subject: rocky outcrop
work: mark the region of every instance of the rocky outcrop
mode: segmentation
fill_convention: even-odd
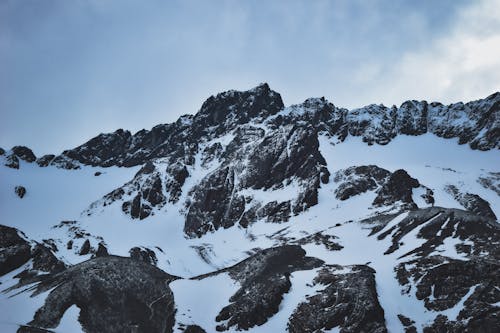
[[[13,154],[18,157],[18,158],[27,162],[30,163],[34,162],[36,159],[36,157],[32,150],[27,147],[23,146],[16,146],[12,148],[12,150]]]
[[[357,266],[347,267],[327,265],[320,270],[313,281],[313,285],[319,285],[323,287],[318,293],[307,297],[305,302],[300,303],[291,316],[288,323],[288,331],[299,333],[325,331],[337,327],[343,332],[364,332],[383,333],[387,332],[385,325],[384,311],[379,304],[375,284],[375,271],[367,266]]]
[[[36,313],[33,320],[28,325],[32,327],[49,328],[57,327],[66,310],[74,304],[80,309],[79,322],[85,332],[172,332],[175,311],[173,295],[167,284],[177,278],[141,261],[126,258],[113,256],[106,256],[93,259],[71,267],[60,273],[54,274],[40,283],[33,289],[35,295],[51,290],[43,305]]]
[[[380,188],[388,179],[391,174],[389,171],[374,165],[370,165],[366,166],[355,166],[339,171],[335,174],[334,181],[339,184],[335,192],[336,198],[340,200],[346,200],[353,196]]]
[[[129,250],[130,258],[137,260],[142,261],[151,265],[155,265],[156,266],[158,262],[158,260],[154,251],[148,248],[140,247],[134,247]]]
[[[324,263],[318,259],[305,256],[305,251],[298,246],[287,245],[278,247],[266,249],[259,252],[245,260],[229,268],[196,278],[201,279],[217,274],[227,272],[231,278],[239,282],[241,287],[229,300],[230,304],[224,307],[216,317],[216,321],[225,322],[217,326],[217,331],[234,330],[246,330],[257,325],[261,325],[277,312],[284,295],[291,288],[290,273],[299,270],[308,270],[319,266]]]
[[[445,189],[450,194],[466,209],[481,216],[492,219],[496,220],[497,218],[490,206],[489,202],[480,197],[479,195],[470,193],[462,193],[456,186],[452,185],[448,185]]]
[[[420,186],[418,180],[411,177],[408,174],[405,170],[400,169],[391,174],[389,178],[378,192],[377,197],[373,200],[373,205],[378,206],[389,206],[397,203],[401,203],[403,207],[412,209],[417,207],[412,198],[412,190]]]
[[[17,196],[22,199],[25,196],[26,192],[26,188],[23,186],[19,185],[14,188],[14,190]]]
[[[18,274],[13,277],[19,279],[18,285],[24,285],[43,278],[47,272],[59,272],[65,268],[65,264],[60,261],[54,254],[52,249],[45,244],[28,240],[24,234],[15,228],[0,225],[0,276],[8,273],[25,265],[24,269]]]

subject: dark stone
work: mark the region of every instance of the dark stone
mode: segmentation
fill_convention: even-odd
[[[0,226],[0,276],[1,276],[15,269],[20,267],[28,261],[31,257],[31,247],[27,241],[21,237],[20,237],[17,229],[1,225]]]
[[[477,215],[496,220],[497,218],[490,206],[489,202],[485,200],[478,195],[469,193],[462,193],[456,186],[452,185],[447,185],[446,190],[467,210],[477,214]]]
[[[95,172],[94,175],[94,176],[98,176],[102,175],[102,172],[98,171],[99,172]]]
[[[5,166],[6,166],[13,169],[19,169],[19,160],[17,156],[13,154],[11,154],[7,156]]]
[[[15,192],[18,196],[19,198],[23,198],[25,196],[26,192],[26,188],[23,186],[16,186],[15,188]]]
[[[46,155],[44,155],[36,160],[36,163],[41,167],[46,167],[54,160],[55,156],[56,155],[50,154]]]
[[[337,327],[346,332],[361,332],[384,333],[388,332],[385,326],[384,311],[378,301],[375,280],[375,271],[367,266],[358,265],[349,267],[352,271],[348,273],[336,273],[337,270],[342,270],[343,266],[326,266],[320,270],[313,283],[326,286],[314,296],[308,296],[305,302],[299,304],[289,319],[288,332],[316,332],[330,329]]]
[[[420,186],[418,180],[411,177],[408,174],[405,170],[400,169],[392,173],[389,178],[378,192],[377,197],[373,200],[373,205],[378,206],[385,206],[394,204],[400,202],[409,208],[417,208],[412,198],[412,189]]]
[[[149,264],[156,266],[158,261],[155,252],[147,248],[141,247],[134,247],[129,250],[130,258],[148,263]]]
[[[336,183],[340,183],[335,192],[336,198],[340,200],[346,200],[353,196],[372,190],[376,189],[386,182],[391,173],[386,170],[373,165],[366,166],[354,166],[340,171],[336,173],[334,180]]]
[[[107,249],[105,245],[101,242],[98,244],[98,248],[95,254],[95,257],[101,257],[108,256],[109,254]]]
[[[216,327],[218,331],[233,330],[246,330],[257,325],[261,325],[277,312],[284,295],[291,288],[290,273],[300,270],[308,270],[319,266],[324,263],[318,259],[305,256],[305,251],[299,246],[286,245],[263,250],[235,265],[226,269],[195,278],[200,279],[227,271],[229,276],[240,283],[241,287],[229,300],[230,304],[224,307],[216,317],[217,322],[226,321]]]
[[[206,333],[206,331],[204,329],[197,325],[190,325],[185,328],[184,333]]]
[[[23,160],[29,163],[35,162],[36,158],[36,157],[32,151],[32,150],[27,147],[23,146],[16,146],[12,148],[13,153],[18,157]]]
[[[79,255],[86,255],[90,253],[91,247],[89,239],[86,239],[83,244],[81,248],[80,247]]]
[[[35,290],[34,295],[51,290],[43,305],[36,313],[29,325],[33,327],[53,328],[57,327],[65,311],[72,305],[78,306],[80,310],[79,322],[85,332],[128,332],[132,330],[136,332],[172,332],[175,319],[175,309],[173,295],[168,285],[175,277],[163,272],[155,267],[136,260],[113,256],[107,256],[89,260],[71,267],[60,273],[56,274],[38,284]]]

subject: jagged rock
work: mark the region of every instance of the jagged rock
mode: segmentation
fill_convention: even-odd
[[[69,240],[67,243],[67,249],[70,250],[73,248],[73,240]]]
[[[197,325],[190,325],[185,328],[184,333],[206,333],[206,331],[204,329]]]
[[[401,314],[398,314],[398,318],[403,325],[405,329],[405,333],[417,333],[417,330],[415,326],[414,327],[415,322],[409,318]]]
[[[19,160],[17,156],[13,154],[9,154],[6,159],[6,163],[4,165],[10,168],[15,169],[19,169]]]
[[[23,146],[16,146],[12,148],[12,152],[19,158],[29,163],[36,161],[36,157],[32,151],[32,150],[27,147]]]
[[[0,276],[5,274],[25,264],[31,257],[31,246],[25,239],[20,236],[17,229],[1,225],[0,226]]]
[[[335,192],[336,198],[340,200],[346,200],[353,196],[376,189],[386,182],[391,173],[384,169],[374,165],[369,165],[367,166],[355,166],[339,171],[335,174],[334,180],[336,183],[340,183]]]
[[[18,197],[22,199],[25,196],[26,192],[26,188],[23,186],[16,186],[14,190],[15,190],[15,192],[18,196]]]
[[[97,257],[101,257],[108,256],[109,254],[107,249],[105,245],[102,242],[98,244],[98,248],[94,256]]]
[[[201,181],[200,185],[197,186],[193,195],[192,203],[189,208],[185,222],[184,230],[188,235],[198,237],[210,231],[214,231],[221,227],[227,228],[233,225],[239,218],[244,211],[245,203],[243,197],[239,196],[233,197],[234,189],[234,169],[227,167],[226,168],[217,170]]]
[[[54,160],[55,156],[56,155],[50,154],[46,154],[48,155],[44,155],[36,160],[36,163],[41,167],[46,167]]]
[[[411,177],[408,174],[405,170],[400,169],[391,174],[389,178],[378,192],[377,196],[373,202],[374,206],[391,205],[401,201],[405,207],[412,208],[417,208],[412,198],[412,189],[420,186],[418,180]]]
[[[0,156],[3,156],[5,154],[5,150],[4,149],[0,147]]]
[[[302,238],[296,241],[297,244],[302,245],[307,245],[305,244],[313,243],[317,245],[321,245],[325,246],[325,248],[331,251],[337,251],[342,249],[344,247],[339,244],[333,241],[333,240],[338,238],[338,237],[331,235],[326,235],[320,232],[316,233]]]
[[[89,239],[86,239],[80,249],[79,254],[80,255],[86,255],[90,253],[91,247]]]
[[[158,260],[156,256],[155,252],[147,248],[141,247],[134,247],[130,249],[129,253],[131,258],[137,260],[142,261],[155,266],[157,265]]]
[[[479,215],[496,220],[497,218],[490,206],[489,202],[485,200],[478,195],[469,193],[462,193],[456,186],[452,185],[448,185],[445,190],[452,195],[464,208]]]
[[[403,237],[416,228],[420,228],[417,237],[424,240],[423,244],[405,255],[416,254],[423,256],[431,254],[439,245],[443,244],[443,240],[449,237],[456,238],[462,240],[470,239],[476,245],[472,248],[465,247],[456,249],[468,255],[478,255],[482,253],[495,253],[499,251],[494,246],[500,246],[500,238],[499,227],[495,221],[466,211],[455,209],[450,209],[439,207],[433,207],[431,208],[421,209],[409,212],[408,216],[396,225],[377,235],[378,239],[384,239],[391,234],[392,240],[392,244],[385,254],[389,254],[399,249]]]
[[[126,332],[135,329],[135,332],[172,332],[175,311],[173,295],[168,285],[175,277],[163,272],[155,267],[136,260],[113,256],[95,258],[73,266],[60,273],[56,274],[38,284],[35,290],[34,295],[51,290],[43,305],[36,313],[29,325],[33,327],[52,328],[57,327],[65,311],[72,305],[78,306],[80,310],[79,322],[85,332]]]
[[[387,144],[396,136],[395,125],[395,115],[398,110],[394,107],[390,109],[382,105],[377,105],[373,104],[362,108],[349,111],[346,116],[346,120],[349,134],[355,136],[361,136],[363,141],[371,145],[374,143],[381,144]]]
[[[97,177],[98,176],[102,175],[102,172],[98,171],[99,172],[95,172],[94,175],[95,176]]]
[[[360,265],[348,267],[349,273],[342,272],[346,269],[341,266],[327,266],[321,269],[313,282],[314,285],[319,284],[326,287],[314,295],[307,297],[306,301],[299,304],[289,319],[288,332],[316,332],[337,327],[346,332],[360,332],[383,333],[387,332],[385,325],[384,312],[378,301],[374,275],[375,271],[369,267]]]
[[[284,295],[290,289],[291,285],[289,276],[291,272],[302,270],[308,270],[319,266],[324,263],[318,259],[305,256],[305,251],[299,246],[287,245],[263,250],[235,265],[219,271],[195,278],[200,279],[220,273],[227,272],[232,279],[239,281],[241,287],[229,300],[230,304],[224,307],[216,317],[216,321],[223,322],[216,327],[217,331],[234,330],[246,330],[257,325],[261,325],[277,312]]]

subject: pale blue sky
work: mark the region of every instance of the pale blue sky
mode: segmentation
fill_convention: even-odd
[[[373,103],[397,104],[412,98],[448,102],[481,98],[500,89],[500,1],[445,0],[441,1],[346,1],[201,1],[87,0],[0,0],[0,146],[6,149],[18,143],[32,147],[37,155],[73,147],[100,133],[122,128],[134,131],[175,120],[181,114],[197,112],[203,101],[212,94],[229,89],[245,90],[265,81],[281,94],[286,105],[300,102],[309,97],[324,96],[336,105],[351,108]]]

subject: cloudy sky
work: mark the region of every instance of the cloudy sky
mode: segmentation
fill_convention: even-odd
[[[175,120],[181,114],[196,112],[208,96],[229,89],[245,90],[267,81],[273,89],[281,93],[286,105],[302,102],[305,98],[324,96],[338,106],[353,108],[372,103],[398,104],[408,99],[438,100],[445,103],[482,98],[500,89],[500,0],[350,1],[265,1],[229,1],[81,0],[1,0],[0,8],[0,146],[6,149],[18,143],[32,147],[37,155],[74,147],[99,133],[124,128],[134,131]]]

